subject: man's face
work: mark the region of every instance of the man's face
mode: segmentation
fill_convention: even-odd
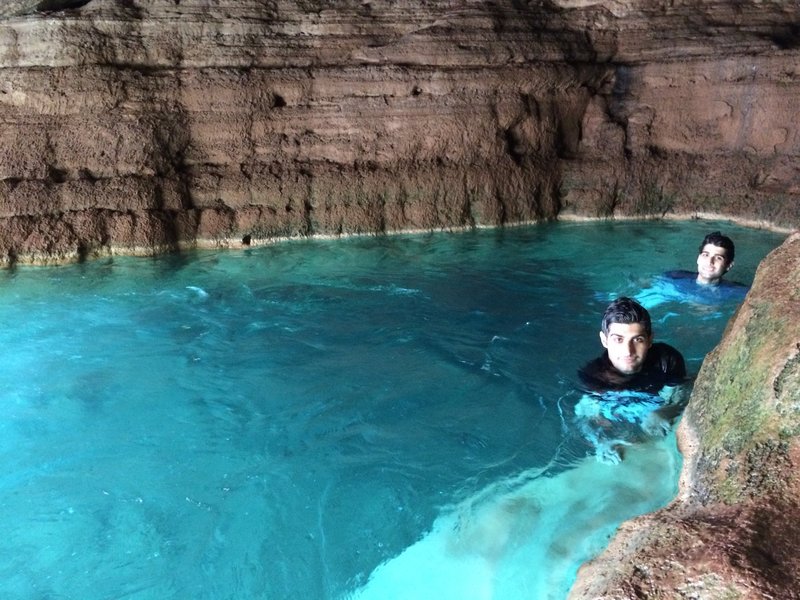
[[[646,333],[643,323],[632,323],[628,324],[618,323],[609,324],[608,335],[600,331],[601,344],[607,349],[609,358],[614,368],[626,375],[637,373],[642,367],[648,351],[652,344],[652,337]]]
[[[730,268],[732,264],[728,262],[727,252],[724,248],[711,244],[706,244],[698,255],[697,262],[698,273],[697,282],[703,284],[717,284],[722,277]]]

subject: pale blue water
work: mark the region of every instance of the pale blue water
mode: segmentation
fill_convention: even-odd
[[[636,294],[663,270],[693,267],[702,235],[718,227],[735,238],[738,256],[729,278],[750,284],[757,263],[786,236],[721,223],[639,223],[546,225],[507,230],[288,243],[242,251],[200,252],[154,259],[118,258],[56,268],[22,268],[0,274],[3,413],[0,423],[0,597],[7,599],[192,599],[487,598],[564,598],[579,564],[601,549],[622,519],[664,505],[673,496],[680,462],[671,437],[635,448],[620,466],[601,465],[571,424],[576,368],[600,352],[598,321],[610,294]],[[736,304],[696,305],[667,300],[652,309],[657,338],[681,349],[693,374],[718,340]]]

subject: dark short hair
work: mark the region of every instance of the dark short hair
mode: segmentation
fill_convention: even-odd
[[[728,237],[724,235],[719,231],[715,231],[706,235],[699,247],[699,252],[702,252],[705,246],[709,244],[720,247],[726,250],[726,260],[730,263],[734,262],[735,252],[734,242]]]
[[[652,334],[651,318],[648,312],[643,306],[633,299],[626,297],[620,297],[609,304],[604,313],[601,323],[601,328],[604,334],[608,334],[609,326],[614,323],[630,324],[639,323],[643,324],[646,332],[648,336]]]

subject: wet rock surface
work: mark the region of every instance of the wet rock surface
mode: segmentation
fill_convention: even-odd
[[[716,349],[704,361],[679,430],[679,446],[685,457],[679,496],[667,509],[625,523],[605,553],[582,568],[570,599],[611,598],[620,599],[673,598],[722,599],[800,598],[800,474],[800,321],[800,234],[793,235],[761,263],[751,290]]]
[[[0,132],[0,258],[4,263],[65,261],[118,252],[146,254],[194,245],[240,246],[285,237],[500,225],[557,218],[720,215],[788,228],[798,226],[800,183],[799,5],[781,2],[624,1],[556,0],[521,2],[402,1],[164,0],[136,1],[9,0],[0,7]]]

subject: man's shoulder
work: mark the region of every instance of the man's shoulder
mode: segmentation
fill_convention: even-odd
[[[608,366],[606,363],[608,362],[605,354],[588,361],[578,369],[578,373],[581,379],[588,377],[592,377],[601,372],[606,371]]]
[[[670,279],[697,279],[697,271],[679,270],[672,270],[664,273],[663,276]]]
[[[663,342],[654,342],[649,350],[648,355],[652,355],[661,359],[667,358],[672,359],[679,359],[683,362],[683,356],[679,350],[667,343]]]
[[[675,280],[689,280],[696,281],[698,275],[697,271],[679,270],[673,270],[662,273],[664,278]],[[719,279],[719,288],[738,289],[748,289],[749,285],[734,281],[730,281],[727,279]],[[715,286],[701,286],[708,289],[714,289]]]
[[[719,284],[724,288],[733,289],[745,291],[749,289],[749,285],[734,281],[722,280]]]
[[[583,387],[590,390],[603,389],[609,385],[613,385],[612,381],[609,381],[613,374],[613,370],[608,359],[607,354],[603,354],[589,361],[578,369],[578,377]]]
[[[655,364],[659,365],[659,370],[668,376],[680,379],[686,376],[686,367],[683,355],[675,347],[663,342],[654,342],[649,351],[648,356],[651,360],[651,364]]]
[[[660,353],[671,354],[676,354],[680,355],[680,352],[676,348],[669,344],[665,342],[653,342],[651,347],[651,351],[655,351]]]

